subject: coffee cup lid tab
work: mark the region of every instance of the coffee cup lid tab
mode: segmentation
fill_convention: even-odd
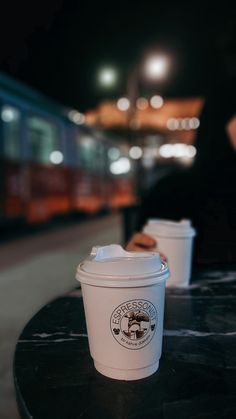
[[[129,252],[125,250],[118,244],[113,244],[105,246],[94,246],[88,258],[84,261],[82,265],[85,272],[108,275],[117,275],[119,276],[147,274],[160,271],[162,262],[158,252]]]

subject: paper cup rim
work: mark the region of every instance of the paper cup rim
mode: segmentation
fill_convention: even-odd
[[[97,274],[86,272],[83,268],[83,261],[78,265],[76,273],[76,280],[82,283],[98,287],[117,288],[122,288],[143,287],[156,284],[161,283],[169,278],[170,274],[168,266],[166,262],[162,261],[160,271],[144,274],[132,276],[133,275],[106,275],[101,273]]]
[[[146,225],[143,230],[144,232],[153,235],[151,236],[156,236],[164,238],[173,239],[187,239],[192,238],[196,236],[196,231],[192,228],[191,230],[187,231],[169,232],[163,233],[163,231],[158,230],[158,226],[153,227]]]

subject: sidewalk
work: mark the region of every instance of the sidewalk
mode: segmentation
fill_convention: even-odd
[[[79,224],[75,224],[52,231],[40,233],[36,235],[9,242],[0,246],[1,259],[0,264],[0,357],[1,361],[0,370],[0,419],[18,419],[12,375],[12,363],[16,341],[25,324],[39,309],[49,301],[74,288],[77,284],[75,280],[75,272],[77,264],[89,253],[93,245],[102,245],[121,242],[121,220],[119,214],[91,220]]]

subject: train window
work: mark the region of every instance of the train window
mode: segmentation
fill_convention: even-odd
[[[103,173],[106,171],[106,151],[104,143],[93,137],[88,134],[81,134],[77,136],[76,140],[77,156],[79,163],[81,167],[90,171],[90,172]]]
[[[106,172],[106,148],[103,142],[98,142],[97,147],[97,153],[98,159],[97,157],[98,164],[98,168],[97,166],[99,172],[104,173]]]
[[[4,154],[8,157],[14,159],[19,157],[20,153],[20,126],[21,118],[20,111],[16,108],[8,105],[4,105],[1,110],[1,118],[3,122],[3,127],[4,149]]]
[[[31,116],[27,118],[27,125],[29,145],[30,154],[30,158],[35,161],[42,163],[47,163],[58,164],[63,161],[63,155],[60,150],[59,134],[57,126],[51,122],[47,120],[37,116]]]
[[[82,167],[91,170],[91,171],[95,169],[96,161],[96,144],[93,138],[89,136],[85,135],[87,136],[79,137],[77,139],[77,143],[76,141],[77,147],[77,151],[80,163]]]

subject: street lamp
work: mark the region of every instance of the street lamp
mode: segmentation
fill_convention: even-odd
[[[145,57],[133,67],[128,76],[127,81],[127,97],[122,97],[117,100],[117,108],[122,111],[127,111],[127,120],[128,126],[132,129],[136,129],[138,125],[135,120],[136,107],[140,110],[147,109],[148,103],[145,98],[139,98],[139,84],[143,79],[147,79],[152,82],[155,82],[163,79],[168,72],[169,66],[169,59],[166,55],[158,53],[151,53]],[[100,86],[109,90],[115,87],[118,81],[118,72],[113,66],[108,66],[100,69],[98,73],[98,82]],[[156,95],[151,98],[150,103],[155,110],[163,106],[163,102],[162,96]],[[132,133],[130,131],[130,137],[132,137]]]
[[[168,71],[169,61],[168,63],[168,58],[164,55],[156,54],[155,54],[148,56],[144,64],[144,73],[147,79],[155,81],[160,80],[161,80],[165,77]]]
[[[117,72],[114,68],[110,67],[103,67],[105,68],[101,68],[98,74],[98,83],[103,87],[107,88],[111,88],[115,86],[117,82],[118,78],[118,76]]]
[[[145,78],[153,82],[161,80],[165,77],[168,71],[169,65],[169,60],[167,56],[162,54],[152,53],[147,56],[144,60],[133,67],[129,74],[127,81],[127,98],[121,98],[119,102],[118,109],[121,103],[122,110],[128,110],[129,107],[131,113],[133,113],[133,109],[136,107],[136,103],[138,108],[142,109],[146,108],[145,98],[138,99],[139,93],[139,82]],[[112,66],[108,66],[100,69],[98,73],[98,82],[101,87],[105,88],[110,89],[116,86],[118,81],[118,73],[116,69]],[[153,96],[151,105],[155,108],[160,108],[163,104],[163,99],[159,96]],[[130,107],[124,102],[128,100],[130,103]],[[125,103],[124,108],[127,109],[123,109],[123,102]]]

